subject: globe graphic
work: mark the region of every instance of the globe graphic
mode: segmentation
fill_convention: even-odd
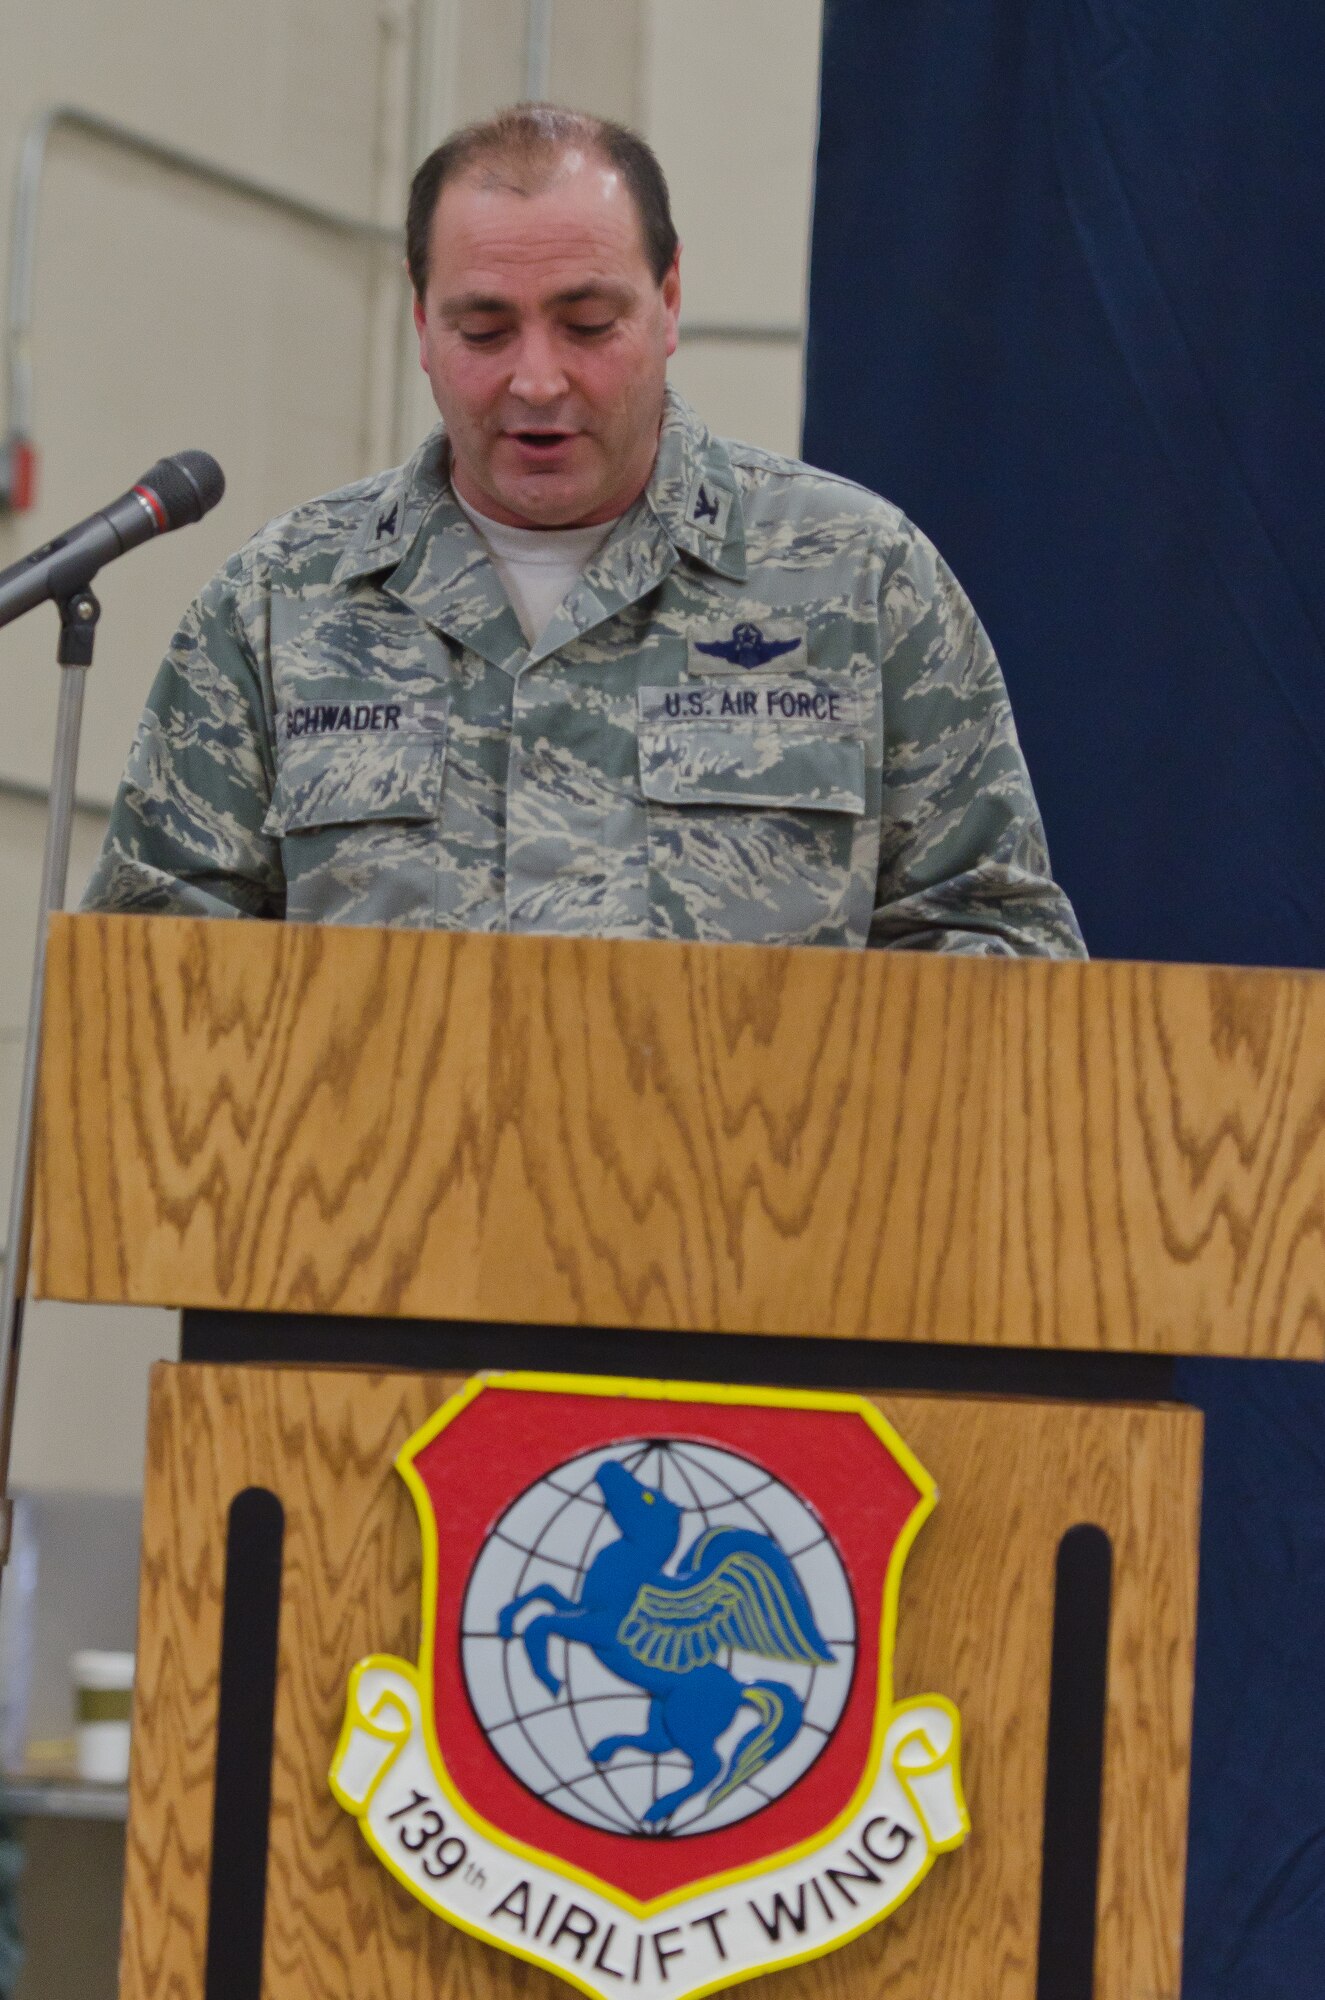
[[[855,1664],[857,1628],[852,1595],[842,1561],[822,1522],[803,1499],[753,1460],[709,1443],[639,1437],[573,1457],[529,1486],[495,1523],[476,1560],[465,1593],[461,1641],[464,1678],[474,1714],[497,1756],[528,1791],[569,1818],[606,1832],[657,1839],[703,1834],[743,1821],[783,1795],[802,1778],[829,1742],[847,1702]],[[656,1755],[631,1747],[596,1765],[588,1752],[607,1736],[645,1732],[650,1698],[602,1666],[587,1645],[553,1637],[548,1661],[562,1688],[555,1701],[530,1666],[520,1633],[547,1607],[536,1603],[520,1614],[514,1636],[503,1641],[497,1626],[502,1609],[537,1584],[548,1583],[577,1603],[586,1570],[599,1551],[620,1537],[595,1478],[610,1458],[683,1509],[677,1544],[664,1572],[673,1575],[687,1550],[709,1527],[734,1526],[769,1536],[790,1559],[833,1663],[802,1664],[724,1649],[718,1660],[743,1683],[771,1679],[793,1688],[805,1705],[801,1728],[779,1755],[712,1807],[702,1791],[660,1823],[644,1819],[654,1801],[689,1781],[691,1764],[679,1750]],[[716,1744],[724,1765],[755,1719],[744,1705]]]

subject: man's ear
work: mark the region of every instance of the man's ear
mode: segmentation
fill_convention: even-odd
[[[682,246],[678,243],[677,249],[671,263],[663,276],[661,287],[667,329],[666,352],[669,357],[675,353],[677,347],[681,302],[680,260]]]
[[[419,342],[419,351],[420,365],[424,372],[428,372],[428,361],[425,341],[426,317],[423,305],[416,294],[413,300],[413,320]]]

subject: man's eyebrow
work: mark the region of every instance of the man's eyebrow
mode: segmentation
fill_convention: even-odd
[[[468,293],[442,301],[440,310],[443,318],[456,319],[470,313],[496,313],[511,310],[511,302],[498,296],[475,293]]]
[[[560,307],[594,301],[625,305],[634,295],[629,286],[603,281],[593,282],[566,290],[554,296],[551,303]]]
[[[634,295],[630,286],[603,281],[575,286],[553,296],[548,302],[555,307],[566,307],[583,303],[600,302],[620,306],[628,304]],[[494,295],[472,292],[443,300],[440,308],[441,316],[448,321],[455,321],[469,314],[498,314],[514,310],[511,300]]]

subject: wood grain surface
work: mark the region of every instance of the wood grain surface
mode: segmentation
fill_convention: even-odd
[[[233,1494],[254,1482],[278,1492],[286,1513],[263,2000],[561,2000],[568,1989],[551,1977],[470,1940],[424,1910],[384,1871],[325,1783],[352,1662],[374,1650],[416,1654],[420,1555],[414,1510],[391,1464],[394,1452],[457,1384],[435,1376],[162,1366],[154,1374],[150,1425],[121,2000],[197,2000],[202,1993],[226,1512]],[[893,1396],[876,1398],[939,1483],[941,1502],[910,1557],[901,1594],[896,1694],[945,1693],[960,1705],[972,1833],[893,1918],[826,1959],[750,1982],[749,2000],[1034,2000],[1046,1714],[1055,1554],[1062,1533],[1080,1520],[1099,1522],[1114,1539],[1114,1563],[1096,2000],[1178,2000],[1202,1420],[1190,1411]]]
[[[191,1306],[1325,1358],[1325,975],[1132,964],[1073,964],[65,915],[53,923],[49,959],[34,1284],[42,1296]]]

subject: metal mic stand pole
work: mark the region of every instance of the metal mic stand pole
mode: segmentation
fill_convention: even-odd
[[[27,1278],[31,1211],[32,1154],[43,1007],[48,918],[65,905],[75,783],[84,692],[101,606],[93,591],[85,585],[58,602],[61,626],[57,657],[61,671],[55,745],[41,880],[37,929],[4,1260],[0,1329],[0,1575],[10,1551],[13,1508],[9,1492],[9,1468]]]

